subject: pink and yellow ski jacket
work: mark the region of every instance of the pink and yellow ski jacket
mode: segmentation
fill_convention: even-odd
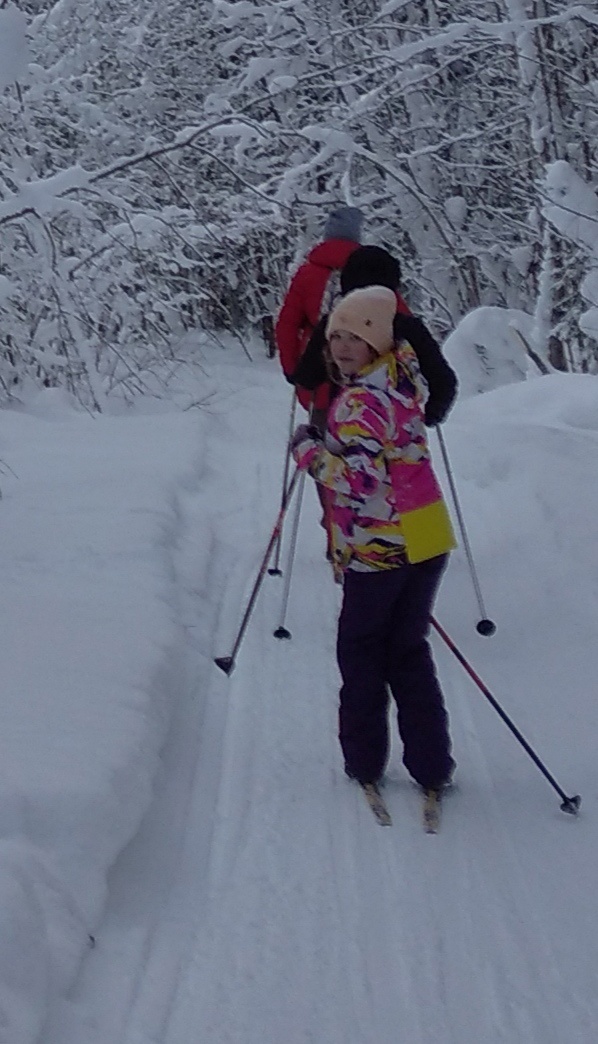
[[[294,446],[293,453],[299,467],[307,469],[316,481],[331,491],[331,521],[334,562],[337,570],[371,571],[394,568],[428,559],[447,552],[456,545],[447,510],[432,467],[423,416],[425,387],[413,349],[405,341],[350,378],[330,408],[325,442],[307,436]]]

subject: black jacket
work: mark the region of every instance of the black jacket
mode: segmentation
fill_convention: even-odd
[[[456,375],[445,359],[438,344],[420,318],[397,313],[394,320],[394,332],[397,340],[407,340],[416,353],[422,375],[428,384],[429,395],[425,408],[425,423],[430,426],[442,423],[446,418],[456,398],[458,383]],[[323,351],[326,341],[325,332],[327,321],[326,315],[318,323],[292,376],[292,383],[311,391],[330,380],[326,367]]]

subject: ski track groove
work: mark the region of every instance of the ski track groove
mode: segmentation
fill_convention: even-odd
[[[198,731],[196,735],[195,766],[189,799],[189,812],[185,834],[180,843],[182,854],[181,869],[165,914],[158,918],[153,930],[155,952],[143,961],[144,974],[131,999],[123,1044],[160,1044],[166,1037],[185,968],[189,965],[198,933],[207,924],[211,881],[214,875],[214,853],[218,851],[219,821],[231,819],[227,809],[227,756],[218,759],[210,778],[206,780],[205,762],[213,761],[214,753],[202,749],[209,746]],[[207,573],[200,584],[203,590],[225,592],[218,612],[214,614],[216,635],[222,640],[223,622],[234,621],[239,602],[245,603],[255,578],[247,576],[247,562],[238,556],[228,576],[221,576],[230,556],[230,547],[221,536],[222,527],[236,521],[228,516],[222,520],[215,512],[211,528],[212,553],[207,555]],[[226,751],[234,706],[230,700],[229,681],[223,677],[209,686],[215,671],[212,661],[212,650],[203,650],[203,667],[195,682],[197,692],[206,691],[200,716],[216,751]],[[213,422],[213,432],[202,470],[204,480],[213,487],[227,474],[226,421],[217,416]],[[184,929],[173,939],[172,924],[180,920],[180,909],[191,906],[189,896],[199,892],[202,878],[205,885],[199,911],[183,918]],[[265,483],[272,483],[258,462],[249,511],[257,515]],[[197,714],[192,712],[191,716],[197,723]],[[242,807],[238,814],[242,821]]]
[[[318,997],[317,984],[328,973],[329,961],[321,955],[322,941],[313,930],[322,918],[333,918],[332,940],[338,936],[329,894],[300,880],[289,861],[301,837],[297,838],[298,821],[290,822],[294,799],[298,814],[310,795],[309,780],[297,752],[295,736],[305,719],[304,707],[288,705],[280,684],[281,671],[268,669],[258,687],[262,695],[239,681],[230,693],[237,719],[228,737],[225,759],[233,763],[241,751],[245,760],[246,791],[253,799],[243,798],[246,815],[244,832],[224,826],[216,840],[217,854],[214,859],[209,904],[216,912],[214,933],[222,935],[219,917],[237,883],[237,902],[244,906],[248,890],[253,890],[249,905],[263,918],[263,910],[273,906],[274,914],[262,925],[244,917],[244,909],[233,907],[226,923],[226,932],[248,935],[252,941],[249,951],[259,971],[236,967],[239,981],[233,993],[242,993],[245,977],[251,974],[265,980],[264,994],[278,996],[289,984],[280,978],[271,954],[283,953],[286,946],[285,931],[279,926],[289,922],[288,933],[295,932],[295,944],[300,944],[299,963],[304,975],[311,968],[311,986],[305,996]],[[258,623],[264,662],[288,658],[290,643],[277,643],[265,619],[261,628]],[[297,926],[293,924],[298,888],[302,903],[310,914],[297,939]],[[260,852],[268,852],[274,862],[262,864],[265,881],[251,877],[251,870]],[[308,1014],[320,1029],[314,1029],[314,1040],[328,1017],[326,1011],[304,1013],[298,1025],[304,1025]],[[220,803],[219,823],[226,824],[227,803],[233,807],[239,795],[234,786],[226,804]],[[233,1011],[230,1039],[245,1039],[239,1035],[247,1018],[235,1021]],[[303,815],[303,829],[307,835],[317,823],[317,817]],[[290,768],[303,791],[295,795],[288,786]],[[315,886],[321,885],[318,869],[323,860],[314,856],[310,874],[316,868]],[[234,954],[248,952],[245,938],[242,946],[230,946]],[[222,1004],[212,999],[217,1019],[222,1019]],[[321,838],[309,836],[309,843],[320,851]],[[269,715],[268,727],[255,727],[264,714]],[[224,881],[220,878],[220,868],[228,867]],[[334,1039],[334,1027],[331,1022],[328,1039]],[[209,993],[219,989],[219,983],[214,983]],[[253,749],[248,746],[247,738],[253,738]],[[327,774],[327,767],[322,764],[320,771]],[[209,1024],[208,1033],[216,1028]]]
[[[202,650],[195,672],[189,682],[190,703],[179,708],[173,727],[175,734],[175,751],[169,767],[172,771],[182,763],[187,775],[184,797],[186,813],[182,819],[183,827],[176,841],[179,859],[170,894],[162,908],[152,911],[152,923],[146,939],[139,971],[128,1004],[122,1038],[123,1044],[161,1044],[176,995],[179,977],[185,962],[185,946],[191,948],[197,931],[196,914],[190,917],[187,905],[189,880],[184,871],[189,865],[188,848],[191,834],[195,835],[193,846],[193,884],[197,889],[203,876],[207,876],[207,859],[197,859],[197,852],[209,853],[215,830],[215,820],[211,813],[209,796],[200,785],[202,768],[201,746],[226,733],[227,703],[223,700],[214,715],[214,701],[200,699],[199,694],[208,687],[213,669],[211,659],[206,657],[206,650]],[[202,587],[209,591],[218,590],[217,578],[219,560],[217,526],[212,524],[208,534],[209,550],[205,557]],[[186,603],[186,616],[192,618],[197,611],[197,591],[183,584]],[[198,471],[196,497],[203,482],[208,482],[215,470],[205,462]],[[188,754],[181,758],[181,742]],[[183,901],[176,901],[182,891]],[[182,906],[186,911],[181,918]]]

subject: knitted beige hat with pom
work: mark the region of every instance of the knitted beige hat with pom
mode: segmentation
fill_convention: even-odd
[[[363,339],[379,354],[383,354],[390,350],[394,344],[393,321],[397,307],[396,294],[387,287],[376,285],[354,290],[341,299],[330,314],[326,328],[326,336],[328,340],[333,332],[345,330]]]

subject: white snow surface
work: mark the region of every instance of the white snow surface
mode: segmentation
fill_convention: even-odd
[[[443,429],[487,611],[498,626],[494,638],[482,638],[474,630],[480,615],[462,547],[452,556],[435,615],[568,794],[583,795],[578,818],[560,812],[560,799],[438,636],[432,638],[450,715],[458,773],[437,837],[421,831],[418,794],[407,778],[395,738],[385,793],[395,824],[379,828],[357,788],[344,778],[336,736],[337,672],[333,649],[341,592],[330,577],[311,479],[306,483],[286,621],[292,640],[276,641],[285,580],[267,575],[230,678],[212,662],[230,652],[278,511],[291,396],[276,361],[230,349],[206,354],[197,410],[148,403],[122,415],[87,416],[52,391],[2,413],[0,591],[3,682],[0,707],[0,1044],[377,1044],[591,1044],[598,1039],[598,772],[598,643],[598,377],[566,375],[534,376],[459,401]],[[447,487],[438,446],[432,435],[438,474]],[[288,520],[281,560],[284,570],[292,526]]]

